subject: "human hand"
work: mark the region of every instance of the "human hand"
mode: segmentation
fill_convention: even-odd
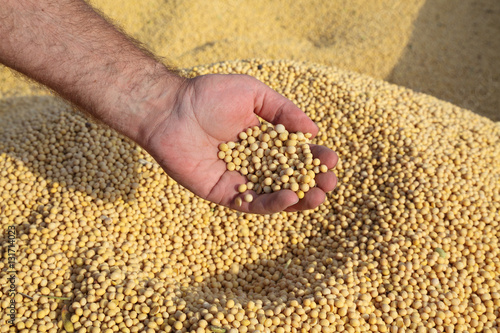
[[[217,158],[218,146],[221,142],[236,141],[238,133],[251,126],[260,125],[256,115],[274,124],[282,123],[291,133],[299,131],[316,135],[319,130],[311,119],[290,101],[256,79],[246,75],[220,75],[212,74],[185,80],[179,89],[173,106],[169,113],[160,107],[145,123],[142,133],[148,133],[142,145],[158,162],[166,172],[180,184],[199,196],[212,202],[245,212],[264,214],[278,212],[283,210],[290,211],[313,209],[325,201],[325,193],[334,189],[337,181],[334,173],[330,171],[316,176],[317,187],[312,188],[301,201],[292,190],[282,190],[273,193],[257,195],[253,190],[254,200],[250,203],[244,202],[239,208],[235,203],[235,199],[239,194],[237,189],[238,185],[248,182],[238,171],[227,171],[225,162]],[[323,146],[312,145],[312,154],[330,169],[336,165],[338,158],[333,151]]]
[[[188,189],[203,198],[238,210],[255,213],[269,213],[285,210],[289,211],[314,208],[324,201],[326,192],[334,188],[336,179],[332,172],[318,175],[316,181],[318,187],[311,189],[300,202],[294,192],[285,189],[272,194],[258,195],[252,203],[236,207],[234,200],[238,194],[236,187],[247,181],[240,173],[226,171],[226,164],[216,157],[219,143],[237,139],[238,132],[259,123],[256,114],[273,123],[283,123],[289,131],[317,133],[318,129],[310,119],[292,103],[256,79],[243,75],[210,75],[184,80],[146,52],[97,13],[84,1],[69,0],[53,2],[49,0],[17,1],[2,1],[2,8],[7,14],[0,25],[0,62],[46,85],[95,118],[140,144],[156,159],[168,174]],[[324,147],[315,146],[311,152],[330,168],[334,167],[337,160],[335,153]]]

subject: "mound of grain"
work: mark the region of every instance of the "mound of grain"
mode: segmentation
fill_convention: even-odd
[[[1,271],[8,271],[7,226],[16,226],[17,332],[57,332],[64,324],[77,332],[382,332],[500,332],[500,127],[489,120],[435,98],[355,74],[304,63],[252,60],[197,67],[184,73],[191,76],[210,73],[246,73],[256,77],[295,102],[317,122],[321,130],[313,143],[324,144],[337,151],[342,162],[336,167],[340,185],[317,210],[261,216],[238,213],[199,199],[172,181],[144,151],[114,132],[91,123],[50,97],[0,101],[0,201],[4,260],[0,264]],[[0,278],[1,333],[8,331],[9,285],[6,274]],[[66,304],[69,316],[61,311]]]

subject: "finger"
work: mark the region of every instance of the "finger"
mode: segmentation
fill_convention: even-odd
[[[263,84],[262,85],[256,96],[254,112],[264,119],[274,124],[283,124],[289,132],[296,132],[311,133],[314,137],[318,132],[318,127],[305,113],[292,102],[267,86]]]
[[[328,168],[329,169],[333,169],[336,165],[338,162],[339,158],[337,154],[332,150],[324,146],[320,145],[318,145],[310,144],[311,152],[315,158],[319,158],[321,162],[321,164],[325,164]]]
[[[313,209],[317,207],[325,201],[326,197],[325,193],[319,188],[316,187],[311,189],[305,194],[304,198],[300,200],[297,204],[291,206],[285,209],[286,212],[295,212],[297,211]]]
[[[317,174],[315,177],[316,184],[322,191],[326,193],[332,191],[336,186],[338,181],[336,175],[331,171],[329,171],[329,172]]]
[[[282,190],[274,193],[257,195],[254,191],[248,191],[235,197],[231,206],[231,208],[245,212],[257,214],[270,214],[282,211],[298,202],[298,197],[293,191],[287,190]],[[242,199],[248,194],[252,195],[254,201],[248,202],[243,199],[239,207],[237,197]]]

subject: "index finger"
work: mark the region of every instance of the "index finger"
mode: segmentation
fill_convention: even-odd
[[[316,124],[299,108],[291,101],[262,83],[262,85],[256,96],[254,113],[273,124],[283,124],[289,132],[296,132],[311,133],[315,137],[319,130]]]

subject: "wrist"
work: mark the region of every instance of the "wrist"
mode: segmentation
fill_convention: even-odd
[[[135,71],[123,74],[110,88],[104,95],[107,102],[100,104],[108,110],[100,110],[96,113],[104,116],[101,120],[109,126],[123,134],[145,148],[149,134],[156,125],[169,117],[173,109],[179,91],[186,79],[171,71],[161,63],[155,62]]]

